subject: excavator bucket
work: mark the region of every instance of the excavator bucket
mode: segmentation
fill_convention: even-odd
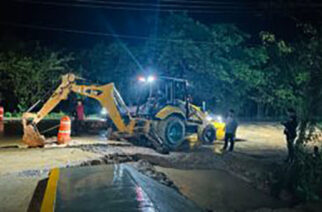
[[[24,124],[23,125],[23,129],[24,133],[23,138],[23,142],[29,146],[27,147],[43,147],[45,143],[45,137],[39,133],[39,132],[33,125],[29,124],[30,125]]]

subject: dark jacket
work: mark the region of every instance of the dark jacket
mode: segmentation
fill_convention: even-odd
[[[233,117],[229,117],[226,119],[225,126],[225,132],[231,134],[233,134],[235,136],[238,125],[238,123]]]
[[[283,124],[285,128],[284,130],[284,134],[285,134],[287,138],[293,139],[296,138],[297,134],[296,130],[298,125],[297,119],[296,116],[292,116],[286,121],[281,123]]]

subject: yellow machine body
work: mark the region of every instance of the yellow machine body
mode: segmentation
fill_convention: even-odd
[[[184,117],[185,117],[185,115],[183,111],[178,107],[168,105],[164,107],[154,116],[157,118],[162,120],[167,118],[168,117],[172,115],[178,115]]]
[[[225,136],[225,123],[223,122],[212,121],[211,123],[212,123],[216,130],[216,136],[217,140],[223,140]]]

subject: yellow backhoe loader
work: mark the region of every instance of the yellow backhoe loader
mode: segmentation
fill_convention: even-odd
[[[49,113],[57,106],[60,101],[66,100],[71,92],[77,93],[98,100],[102,106],[108,113],[113,125],[114,131],[112,134],[114,138],[137,139],[145,139],[159,152],[165,153],[171,150],[176,150],[182,143],[189,133],[198,133],[198,138],[204,142],[213,142],[216,138],[216,131],[222,131],[224,126],[215,125],[206,120],[206,114],[202,112],[199,108],[191,104],[188,100],[186,90],[187,81],[173,78],[161,78],[159,83],[154,83],[155,87],[149,86],[148,93],[145,97],[140,96],[137,107],[136,112],[131,114],[113,83],[102,85],[80,85],[76,82],[78,78],[73,74],[67,74],[62,77],[62,82],[47,101],[37,113],[27,112],[23,114],[22,122],[24,130],[23,141],[30,147],[43,146],[45,142],[45,137],[40,134],[37,128],[37,124]]]
[[[208,115],[206,112],[192,103],[192,98],[189,94],[188,84],[187,80],[173,77],[157,77],[153,76],[145,77],[140,76],[138,79],[140,85],[137,89],[139,94],[139,98],[135,117],[144,117],[152,121],[153,128],[162,139],[165,145],[171,150],[176,150],[187,140],[197,142],[198,144],[205,143],[209,144],[213,142],[217,139],[223,139],[225,124],[221,121],[213,116]]]

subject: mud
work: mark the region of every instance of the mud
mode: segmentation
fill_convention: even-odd
[[[288,206],[285,202],[276,199],[254,188],[249,184],[225,171],[217,170],[185,170],[157,167],[157,170],[166,174],[179,188],[182,193],[190,199],[196,202],[204,208],[213,211],[244,211],[263,207],[278,208]]]
[[[162,184],[172,188],[178,192],[181,193],[180,189],[176,186],[176,185],[166,174],[159,170],[154,166],[152,164],[145,160],[140,160],[136,163],[131,164],[141,173],[157,181]]]

